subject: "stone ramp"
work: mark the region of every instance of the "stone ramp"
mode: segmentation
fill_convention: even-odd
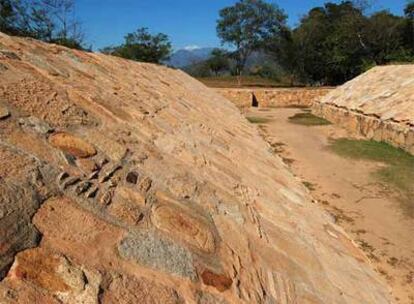
[[[388,288],[371,268],[366,258],[342,230],[315,204],[304,186],[294,178],[280,158],[272,154],[254,126],[248,123],[232,103],[182,72],[155,65],[138,63],[100,54],[86,53],[29,39],[13,38],[0,33],[0,102],[3,115],[0,119],[0,244],[0,303],[297,303],[391,303]]]
[[[376,67],[363,74],[331,92],[314,105],[314,113],[343,126],[349,130],[370,139],[387,142],[410,152],[414,154],[414,65],[391,65]]]

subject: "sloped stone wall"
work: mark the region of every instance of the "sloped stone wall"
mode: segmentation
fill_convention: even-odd
[[[317,205],[304,185],[292,175],[280,158],[272,153],[255,126],[249,123],[234,105],[183,72],[156,65],[139,63],[101,54],[83,52],[28,39],[10,37],[0,33],[0,79],[0,168],[0,304],[144,303],[249,303],[391,304],[389,289],[345,232]]]
[[[386,142],[414,154],[414,127],[396,122],[390,121],[384,121],[376,117],[356,112],[330,104],[319,103],[312,106],[312,112],[316,115],[324,118],[347,129],[356,135],[361,135],[369,139]]]
[[[342,126],[356,134],[378,141],[384,141],[414,154],[414,64],[406,65],[396,65],[378,66],[373,68],[339,87],[320,99],[319,103],[314,105],[313,109],[314,113]]]
[[[303,106],[310,107],[316,101],[330,92],[333,88],[326,87],[322,88],[293,88],[259,89],[216,89],[216,91],[234,103],[237,107],[241,108],[252,107],[253,96],[255,96],[260,107],[275,107],[298,106]]]

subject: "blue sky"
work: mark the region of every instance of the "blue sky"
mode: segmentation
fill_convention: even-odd
[[[220,42],[216,36],[215,28],[219,9],[234,4],[237,0],[76,0],[76,7],[77,17],[82,21],[88,44],[92,44],[94,49],[98,49],[107,46],[121,43],[125,34],[133,31],[139,27],[148,27],[153,32],[162,32],[168,34],[175,49],[191,46],[208,47],[220,46]],[[322,5],[327,1],[311,0],[280,0],[275,1],[289,16],[289,24],[293,26],[297,23],[300,17],[313,7]],[[388,9],[395,14],[402,15],[407,0],[373,0],[375,9]]]

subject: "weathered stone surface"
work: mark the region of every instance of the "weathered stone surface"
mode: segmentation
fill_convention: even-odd
[[[13,261],[14,255],[19,251],[36,246],[40,236],[31,221],[31,217],[33,216],[40,204],[33,190],[27,189],[11,184],[7,183],[0,177],[0,278],[4,277],[9,267]]]
[[[197,304],[225,304],[229,303],[225,300],[226,299],[220,298],[212,294],[204,292],[198,292],[197,295]]]
[[[118,220],[122,223],[131,226],[136,226],[143,220],[144,216],[145,197],[143,196],[137,191],[128,187],[120,186],[116,190],[110,204],[108,208],[108,213]]]
[[[82,158],[86,158],[92,156],[94,156],[97,152],[95,148],[84,140],[74,136],[67,133],[55,133],[49,137],[49,142],[55,147],[76,157]]]
[[[113,164],[104,169],[100,174],[99,178],[99,182],[102,183],[109,181],[116,172],[122,168],[122,166],[121,165],[116,163],[117,164]]]
[[[45,122],[58,133],[51,133],[37,126],[21,125],[15,116],[0,121],[0,255],[0,266],[7,277],[0,282],[0,303],[89,303],[109,302],[141,303],[173,303],[182,301],[186,303],[348,303],[387,304],[391,302],[387,288],[346,234],[327,224],[332,220],[313,203],[309,194],[278,157],[272,154],[254,126],[246,121],[235,106],[223,97],[182,72],[155,65],[138,63],[100,54],[82,52],[23,38],[13,38],[0,33],[1,48],[16,54],[20,61],[0,54],[1,60],[8,68],[0,73],[0,103],[22,117],[34,117],[39,122]],[[134,170],[139,174],[136,184],[127,181],[126,175]],[[27,279],[8,269],[15,260],[15,270],[20,269]],[[109,192],[110,199],[99,202]],[[370,130],[371,120],[363,129]],[[87,182],[92,184],[85,192]],[[111,172],[115,166],[123,167]]]
[[[196,274],[191,253],[188,249],[177,244],[152,231],[143,231],[133,235],[130,235],[119,244],[119,252],[123,258],[135,261],[140,264],[151,268],[194,280],[196,278]]]
[[[95,172],[98,170],[98,166],[94,160],[90,159],[77,159],[76,162],[77,166],[86,174],[92,174],[90,173]]]
[[[204,284],[215,287],[218,291],[223,292],[231,287],[232,283],[233,283],[232,279],[225,275],[221,274],[217,274],[207,269],[202,272],[201,277]]]
[[[171,235],[178,239],[181,239],[199,249],[208,253],[213,253],[215,249],[215,244],[214,237],[208,225],[200,218],[195,218],[182,209],[171,207],[173,206],[158,206],[153,211],[153,220],[155,226],[166,233]]]
[[[414,65],[392,65],[388,66],[375,67],[357,78],[348,82],[330,93],[313,105],[313,112],[317,115],[325,118],[344,127],[355,134],[374,140],[387,142],[414,154],[414,144],[412,139],[414,135]]]
[[[9,276],[13,278],[20,279],[52,292],[52,293],[69,291],[71,287],[64,277],[63,272],[68,273],[72,273],[75,278],[71,282],[74,287],[79,289],[83,289],[85,284],[81,272],[71,268],[67,261],[64,257],[37,249],[32,250],[28,250],[18,254],[11,270],[10,271]],[[62,275],[58,273],[62,271]]]
[[[45,134],[49,133],[53,131],[53,129],[49,124],[44,121],[41,120],[36,117],[30,116],[31,117],[23,118],[19,119],[19,123],[23,128],[30,129],[37,133],[41,134]]]
[[[300,106],[309,107],[313,105],[313,103],[317,101],[330,92],[333,88],[324,87],[322,88],[292,88],[286,89],[282,88],[272,89],[214,89],[219,93],[235,104],[238,108],[244,108],[253,107],[253,99],[256,103],[254,106],[260,107],[279,107]]]
[[[139,175],[137,172],[131,171],[130,173],[129,171],[126,177],[126,181],[131,184],[137,184],[138,179]]]
[[[34,217],[33,222],[42,234],[42,243],[50,247],[59,252],[64,252],[66,256],[73,258],[90,266],[98,265],[108,263],[113,260],[118,243],[122,240],[124,234],[123,230],[95,216],[91,213],[79,207],[71,200],[67,198],[53,198],[44,203]]]
[[[22,289],[30,293],[33,287],[40,293],[45,291],[51,294],[62,303],[68,304],[77,303],[97,303],[101,279],[99,274],[83,270],[70,262],[65,256],[51,252],[46,249],[38,248],[39,249],[27,250],[18,254],[6,280],[11,285],[20,284]],[[33,303],[24,299],[19,299],[18,303]],[[13,292],[9,288],[8,293]]]
[[[184,302],[173,289],[156,283],[144,278],[136,278],[119,275],[111,278],[111,282],[107,290],[104,290],[101,300],[101,304],[108,304],[117,303],[121,304],[134,303],[159,304],[180,304]]]
[[[0,120],[8,117],[9,115],[10,117],[10,113],[7,108],[1,105],[0,106]]]
[[[145,177],[139,182],[138,187],[138,189],[143,193],[147,193],[151,187],[152,185],[152,181],[149,177]]]

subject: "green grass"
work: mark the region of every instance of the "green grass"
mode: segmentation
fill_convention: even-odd
[[[307,126],[315,126],[330,125],[331,123],[327,120],[323,118],[314,115],[311,113],[308,112],[304,113],[298,113],[291,117],[289,117],[289,121],[292,123]]]
[[[330,144],[330,149],[336,153],[344,157],[348,157],[354,159],[369,160],[384,163],[386,166],[376,171],[375,176],[382,181],[392,186],[400,191],[404,209],[409,216],[414,217],[414,156],[403,150],[394,147],[386,143],[367,140],[355,140],[343,138],[335,140]]]
[[[249,122],[255,124],[263,124],[271,121],[270,119],[259,117],[249,116],[251,117],[246,117]]]

